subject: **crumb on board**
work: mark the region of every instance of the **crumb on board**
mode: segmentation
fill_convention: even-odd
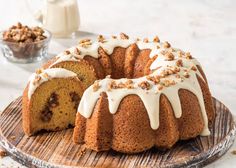
[[[10,138],[11,140],[15,140],[16,138],[16,136],[12,135]]]
[[[235,155],[236,155],[236,150],[231,151],[232,154]]]
[[[7,154],[5,150],[1,148],[0,149],[0,158],[2,158],[6,156],[7,156]]]

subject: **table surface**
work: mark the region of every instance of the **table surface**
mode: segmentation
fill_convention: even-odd
[[[163,0],[151,0],[147,1],[143,0],[130,1],[124,0],[114,1],[109,0],[91,1],[81,0],[78,2],[80,11],[81,23],[80,30],[76,39],[52,39],[49,49],[49,55],[52,56],[75,44],[79,38],[88,37],[93,37],[99,34],[110,35],[118,34],[124,32],[133,37],[147,37],[152,38],[157,34],[162,40],[167,40],[174,46],[190,52],[200,61],[204,69],[208,79],[211,91],[213,96],[220,100],[236,115],[236,53],[235,49],[236,41],[236,1],[232,0],[217,0],[213,1],[209,0],[200,0],[196,1],[192,0],[167,1]],[[1,98],[0,105],[0,110],[2,110],[14,99],[21,95],[24,88],[31,73],[44,62],[40,62],[31,64],[15,64],[8,62],[0,53],[0,94]],[[1,19],[0,29],[4,29],[18,21],[31,25],[37,24],[27,9],[24,1],[9,0],[7,1],[0,1],[0,21]],[[207,166],[208,168],[221,167],[231,167],[236,164],[236,155],[231,154],[232,150],[236,149],[236,142],[233,146],[222,158]],[[4,157],[0,162],[0,167],[23,167],[8,157]]]

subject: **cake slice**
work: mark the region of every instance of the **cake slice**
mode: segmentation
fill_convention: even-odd
[[[31,135],[42,130],[51,131],[55,131],[64,129],[74,125],[77,108],[81,98],[83,91],[82,85],[76,74],[74,72],[61,68],[50,68],[52,69],[39,70],[32,75],[26,88],[23,94],[23,127],[24,131],[27,135]]]

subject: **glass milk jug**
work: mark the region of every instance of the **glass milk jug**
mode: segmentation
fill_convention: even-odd
[[[45,1],[39,0],[37,2],[34,0],[27,0],[27,1],[30,11],[35,11],[33,12],[32,12],[36,20],[37,20],[41,22],[43,27],[48,30],[52,33],[54,37],[70,37],[78,30],[80,23],[79,11],[78,7],[77,0],[43,0]],[[33,6],[37,6],[37,8],[41,5],[41,9],[33,9]]]

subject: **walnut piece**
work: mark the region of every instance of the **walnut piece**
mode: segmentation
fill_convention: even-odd
[[[160,42],[160,40],[158,36],[155,36],[153,40],[153,42]]]
[[[186,52],[185,55],[186,59],[192,59],[192,57],[190,53],[191,52]]]
[[[25,25],[22,25],[19,21],[17,24],[12,26],[7,30],[3,32],[3,40],[6,41],[10,42],[25,43],[29,43],[41,41],[47,38],[44,34],[44,30],[40,27],[33,27],[31,28]]]
[[[184,72],[184,75],[182,75],[186,78],[189,78],[190,76],[188,72]]]
[[[138,84],[138,86],[145,90],[149,90],[151,86],[150,83],[146,81],[142,81],[142,82]]]
[[[163,47],[166,48],[170,48],[171,46],[169,42],[165,41],[163,44]]]
[[[105,38],[101,35],[99,35],[98,38],[98,42],[104,43],[105,42]]]
[[[100,86],[98,81],[95,81],[93,85],[93,90],[94,92],[98,90],[99,90]]]
[[[81,53],[81,51],[76,47],[74,51],[74,52],[76,55],[80,55]]]
[[[71,54],[69,50],[67,50],[63,53],[65,53],[65,55],[67,55]]]
[[[123,39],[129,39],[129,36],[124,33],[120,33],[120,38]]]
[[[179,67],[183,67],[183,61],[180,59],[176,61],[176,65]]]
[[[165,55],[166,59],[164,60],[170,61],[174,60],[174,56],[171,52],[167,52]]]
[[[143,41],[144,43],[148,43],[149,42],[148,38],[144,38]]]

